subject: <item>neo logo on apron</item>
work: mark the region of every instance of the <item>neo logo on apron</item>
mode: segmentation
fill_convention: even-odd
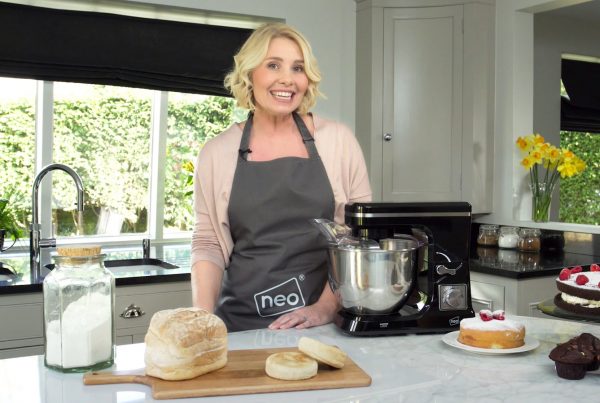
[[[297,278],[294,277],[280,284],[255,294],[254,297],[258,314],[262,317],[278,315],[306,306],[305,300],[298,282]]]

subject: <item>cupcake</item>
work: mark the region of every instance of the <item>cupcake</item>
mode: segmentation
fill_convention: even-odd
[[[558,376],[565,379],[574,380],[582,379],[588,370],[594,370],[598,368],[600,360],[600,339],[588,333],[582,333],[581,335],[571,339],[568,342],[557,345],[549,354],[549,358],[555,362],[555,366]]]

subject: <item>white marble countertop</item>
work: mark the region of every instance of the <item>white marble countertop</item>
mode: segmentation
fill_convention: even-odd
[[[337,345],[346,351],[354,361],[372,377],[372,385],[364,388],[338,389],[207,398],[167,400],[173,402],[312,402],[469,402],[554,402],[595,401],[591,396],[597,396],[600,389],[600,373],[588,373],[584,379],[576,381],[563,380],[556,375],[553,362],[548,357],[549,351],[558,343],[585,332],[600,336],[600,325],[549,319],[513,317],[526,325],[527,334],[540,341],[540,346],[535,350],[519,354],[487,355],[472,353],[442,343],[442,335],[418,335],[357,338],[343,335],[335,326],[330,325],[304,330],[271,331],[262,330],[233,333],[229,334],[229,350],[241,349],[296,346],[299,338],[304,335],[316,338],[324,342]],[[69,403],[73,402],[116,403],[153,402],[150,388],[144,385],[128,384],[93,386],[82,385],[82,374],[63,374],[44,368],[42,355],[0,360],[0,402],[28,402]],[[144,344],[118,346],[115,370],[142,368]]]

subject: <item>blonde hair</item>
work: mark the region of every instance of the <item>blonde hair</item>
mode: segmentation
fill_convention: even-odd
[[[270,43],[275,38],[286,38],[295,42],[299,47],[302,53],[304,61],[304,70],[308,80],[308,87],[302,101],[297,110],[298,114],[306,114],[316,103],[316,98],[323,95],[318,88],[321,78],[321,74],[310,45],[304,36],[294,28],[284,23],[268,23],[260,26],[251,34],[242,47],[234,57],[234,69],[226,75],[224,82],[225,86],[236,100],[238,106],[254,111],[255,107],[252,87],[251,76],[255,68],[259,66],[266,57]]]

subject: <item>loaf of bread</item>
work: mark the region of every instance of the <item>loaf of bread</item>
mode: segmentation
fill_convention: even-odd
[[[146,374],[166,380],[179,380],[190,379],[198,376],[224,367],[227,362],[227,330],[225,325],[219,317],[199,308],[179,308],[156,312],[152,317],[148,331],[145,337],[146,348],[145,353]]]

